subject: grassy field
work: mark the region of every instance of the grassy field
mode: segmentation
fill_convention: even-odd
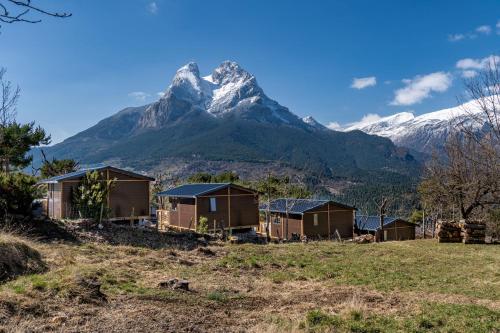
[[[0,285],[0,331],[136,331],[153,332],[204,331],[297,332],[500,332],[500,247],[483,245],[439,244],[432,240],[426,240],[363,245],[316,242],[304,244],[256,245],[236,245],[212,244],[208,248],[212,251],[180,250],[167,247],[160,249],[83,242],[79,244],[43,243],[19,240],[40,252],[48,268],[44,273],[21,276]],[[158,283],[173,277],[189,279],[191,292],[158,288]],[[100,291],[94,287],[100,283]]]

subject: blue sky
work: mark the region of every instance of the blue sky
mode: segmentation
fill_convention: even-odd
[[[22,121],[35,120],[49,131],[57,142],[86,128],[127,106],[144,104],[155,100],[158,92],[165,90],[177,68],[190,61],[197,62],[204,76],[224,60],[236,61],[255,76],[268,95],[300,116],[311,115],[324,124],[335,122],[343,124],[356,121],[368,114],[388,115],[409,110],[417,114],[457,105],[457,96],[462,93],[462,76],[471,76],[480,68],[486,57],[500,54],[500,1],[295,1],[173,0],[71,0],[39,0],[35,2],[47,7],[72,12],[74,17],[66,19],[45,18],[41,24],[2,25],[0,37],[0,66],[8,67],[8,79],[20,85],[22,94],[18,109],[18,118]]]

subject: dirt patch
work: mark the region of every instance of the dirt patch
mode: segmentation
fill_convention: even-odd
[[[21,275],[39,273],[46,271],[47,267],[38,251],[30,246],[24,241],[15,236],[0,234],[0,282],[2,282],[16,277]]]

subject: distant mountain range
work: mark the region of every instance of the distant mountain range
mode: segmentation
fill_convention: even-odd
[[[55,145],[44,149],[48,157],[77,159],[81,165],[107,163],[150,173],[163,170],[172,170],[181,178],[195,171],[213,171],[212,166],[217,165],[220,171],[229,169],[252,178],[261,178],[265,166],[272,165],[277,174],[282,170],[293,170],[307,179],[313,178],[339,182],[350,185],[371,183],[382,191],[384,184],[401,183],[409,184],[419,175],[420,163],[404,148],[398,147],[387,138],[367,134],[358,130],[347,132],[329,130],[311,117],[301,118],[267,96],[257,82],[256,78],[234,62],[225,61],[209,75],[202,77],[196,64],[190,63],[180,68],[176,73],[170,85],[161,98],[155,102],[141,107],[129,107],[85,130]],[[338,193],[342,190],[334,184],[328,189],[328,193]],[[313,186],[323,182],[311,180]]]
[[[374,119],[362,121],[344,126],[337,129],[347,132],[355,130],[360,130],[366,133],[386,137],[392,140],[396,145],[409,148],[419,152],[430,154],[434,150],[438,150],[442,148],[447,138],[451,128],[458,123],[471,121],[470,114],[472,113],[476,119],[476,115],[480,112],[477,101],[471,101],[457,107],[440,110],[416,116],[408,112],[404,112],[385,117],[374,117]]]

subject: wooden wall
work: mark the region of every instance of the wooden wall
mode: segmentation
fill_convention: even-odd
[[[197,219],[203,216],[207,218],[209,229],[213,229],[214,221],[219,229],[222,225],[225,228],[237,228],[258,226],[259,221],[258,204],[258,196],[251,192],[232,187],[230,187],[197,197]],[[216,198],[216,212],[210,212],[210,198]],[[228,215],[230,210],[231,216]]]
[[[258,203],[258,198],[257,194],[237,188],[232,187],[219,190],[197,197],[197,199],[189,199],[179,198],[176,210],[170,212],[170,225],[183,228],[196,229],[196,223],[202,216],[208,218],[208,229],[213,231],[215,223],[215,229],[226,228],[242,228],[258,226],[259,222]],[[210,209],[210,198],[216,198],[216,211],[211,213]],[[169,198],[171,202],[177,199]],[[228,215],[230,210],[231,216]]]
[[[392,223],[388,224],[384,226],[384,231],[388,231],[386,233],[385,241],[389,241],[411,240],[415,239],[415,224],[401,220],[397,220]],[[377,232],[380,233],[380,231]]]
[[[130,218],[131,215],[138,216],[150,216],[150,204],[149,200],[150,192],[150,181],[136,178],[129,175],[122,174],[117,172],[109,171],[109,179],[116,179],[111,190],[109,197],[109,208],[111,209],[110,218],[125,219]],[[83,177],[82,178],[69,180],[53,185],[60,190],[57,192],[59,196],[60,215],[54,218],[72,218],[77,217],[77,213],[72,205],[73,193]],[[108,170],[100,171],[105,179],[108,175]]]
[[[334,204],[326,204],[313,210],[309,211],[304,214],[304,234],[314,238],[321,237],[325,238],[329,236],[329,232],[332,237],[335,237],[335,231],[338,231],[342,239],[348,238],[352,238],[353,234],[354,218],[354,213],[353,209],[341,207]],[[318,226],[314,226],[314,214],[318,214]]]
[[[270,236],[274,238],[282,239],[286,238],[283,236],[287,233],[286,230],[286,214],[282,213],[271,213],[270,230]],[[302,235],[302,216],[298,214],[288,214],[288,235],[287,239],[291,239],[293,234]],[[280,217],[279,224],[276,223],[276,219],[278,216]],[[265,229],[262,231],[265,232]]]
[[[48,184],[48,198],[47,202],[48,210],[48,215],[50,218],[59,219],[63,217],[62,214],[62,184]]]

